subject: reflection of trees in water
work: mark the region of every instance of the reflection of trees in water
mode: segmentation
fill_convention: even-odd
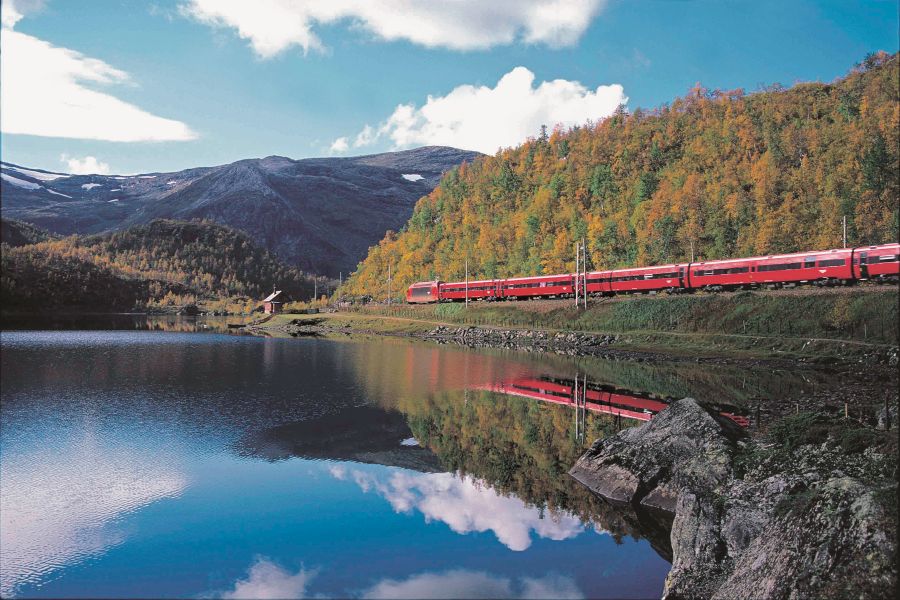
[[[821,371],[793,369],[789,371],[762,367],[700,364],[685,362],[672,363],[620,361],[592,358],[578,358],[577,370],[588,375],[588,379],[621,388],[675,398],[692,397],[707,401],[728,403],[746,407],[753,403],[753,398],[784,399],[832,382],[835,377]]]
[[[575,439],[574,412],[565,407],[548,405],[528,399],[510,397],[486,391],[439,392],[416,401],[404,402],[399,408],[405,413],[411,429],[417,440],[437,454],[446,469],[470,475],[486,482],[502,493],[515,495],[529,504],[550,512],[568,511],[599,529],[609,531],[617,542],[628,536],[638,539],[644,537],[636,515],[629,508],[615,507],[591,493],[568,476],[567,471],[586,447]],[[586,419],[587,441],[614,434],[617,421],[611,416],[589,414]],[[664,557],[668,554],[664,548],[656,548]],[[648,532],[655,542],[656,532]],[[660,544],[667,542],[663,534]]]

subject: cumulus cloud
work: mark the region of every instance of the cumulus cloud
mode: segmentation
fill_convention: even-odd
[[[519,42],[559,47],[575,44],[607,0],[457,0],[450,2],[437,2],[430,0],[285,0],[189,0],[181,6],[181,13],[209,26],[235,29],[240,38],[248,40],[257,55],[264,58],[272,57],[293,46],[299,46],[305,52],[322,49],[323,45],[314,28],[343,21],[379,39],[387,41],[403,40],[431,48],[440,47],[458,50],[484,49]]]
[[[454,531],[461,534],[492,531],[499,541],[515,552],[530,548],[532,531],[541,538],[563,540],[578,536],[586,526],[573,514],[561,512],[544,514],[538,507],[530,506],[516,496],[504,496],[482,482],[469,477],[460,477],[450,473],[422,474],[400,471],[395,473],[385,482],[368,473],[355,470],[350,473],[351,479],[364,491],[374,490],[381,495],[399,512],[419,511],[429,520],[443,521]]]
[[[349,147],[348,137],[340,137],[335,140],[331,145],[330,150],[334,153],[342,153],[347,151]]]
[[[571,578],[553,574],[538,579],[524,578],[517,583],[507,578],[494,576],[484,572],[464,570],[453,570],[441,573],[424,573],[415,575],[403,580],[386,579],[376,584],[363,594],[364,598],[426,599],[445,598],[570,598],[575,599],[585,597]]]
[[[60,161],[66,165],[67,172],[73,174],[95,174],[106,175],[110,173],[110,167],[108,163],[99,160],[93,156],[85,156],[84,158],[72,157],[63,153],[60,157]]]
[[[12,29],[25,13],[19,2],[3,1],[3,29],[0,38],[0,87],[3,91],[0,100],[0,129],[4,133],[55,137],[117,141],[142,141],[187,140],[196,138],[196,134],[183,122],[157,116],[104,92],[86,86],[132,83],[129,74],[101,61]]]
[[[226,599],[291,599],[308,597],[306,590],[311,580],[315,577],[315,573],[301,569],[296,573],[292,573],[264,557],[258,557],[249,570],[247,578],[236,581],[232,590],[223,592],[217,596]]]
[[[354,147],[373,144],[382,139],[390,139],[395,149],[420,145],[445,145],[492,154],[500,148],[516,146],[535,134],[543,124],[570,126],[607,117],[628,100],[621,85],[617,84],[600,86],[592,90],[575,81],[560,79],[542,82],[535,87],[535,74],[521,65],[506,73],[494,87],[465,85],[458,86],[445,96],[429,96],[421,109],[411,103],[398,105],[392,114],[376,128],[366,125],[356,138]]]

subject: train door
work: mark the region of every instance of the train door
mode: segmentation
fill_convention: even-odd
[[[868,252],[862,251],[859,256],[859,271],[861,279],[868,279],[869,277],[867,261]]]

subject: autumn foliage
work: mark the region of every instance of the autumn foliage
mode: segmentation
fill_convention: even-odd
[[[298,299],[312,295],[312,281],[297,269],[285,266],[266,250],[256,246],[247,235],[227,227],[206,222],[157,221],[110,234],[82,237],[74,236],[15,247],[3,245],[0,279],[4,308],[36,308],[58,306],[99,310],[127,310],[190,304],[198,301],[236,297],[258,302],[276,285]]]
[[[438,188],[418,202],[413,215],[401,233],[389,232],[371,251],[342,290],[347,294],[385,297],[388,265],[392,268],[394,297],[413,281],[462,279],[467,258],[470,277],[505,277],[574,271],[574,240],[587,238],[590,268],[659,264],[695,258],[709,259],[841,246],[841,217],[847,215],[849,243],[858,245],[898,240],[898,127],[900,120],[898,55],[871,54],[845,77],[833,83],[802,83],[787,89],[776,85],[752,94],[695,88],[686,96],[653,111],[620,111],[603,121],[541,135],[517,147],[449,171]]]

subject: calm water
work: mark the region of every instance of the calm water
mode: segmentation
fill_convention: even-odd
[[[592,440],[638,421],[609,414],[640,410],[628,402],[678,395],[729,394],[735,402],[769,391],[747,383],[747,372],[685,373],[681,366],[621,364],[461,349],[387,339],[268,339],[212,333],[157,331],[3,331],[2,335],[2,420],[0,424],[0,596],[295,597],[318,595],[348,597],[659,597],[669,565],[664,523],[609,507],[569,479],[564,472]],[[591,394],[608,394],[580,411],[565,404],[565,387],[586,374]],[[785,373],[773,386],[816,385]],[[192,329],[169,321],[162,329]]]

